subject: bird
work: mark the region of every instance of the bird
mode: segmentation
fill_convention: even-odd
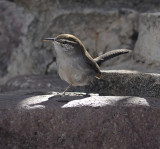
[[[56,55],[56,59],[57,69],[59,75],[62,80],[66,81],[69,85],[64,91],[63,94],[69,90],[72,86],[84,86],[88,85],[96,78],[100,79],[101,77],[100,65],[105,61],[116,56],[127,53],[131,52],[131,50],[125,49],[119,49],[111,51],[101,55],[94,59],[91,56],[88,52],[83,44],[76,36],[69,34],[61,34],[54,38],[46,38],[42,41],[50,41],[53,43]]]

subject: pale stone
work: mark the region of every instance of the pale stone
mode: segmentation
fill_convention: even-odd
[[[135,52],[135,56],[138,60],[143,61],[147,63],[152,64],[160,63],[160,13],[158,12],[154,13],[144,13],[140,15],[139,23],[139,27],[138,31],[139,33],[138,40],[137,40],[134,52]]]

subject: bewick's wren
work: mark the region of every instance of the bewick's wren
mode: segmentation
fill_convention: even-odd
[[[101,75],[101,72],[99,67],[98,64],[100,64],[104,61],[108,59],[116,56],[122,54],[130,52],[131,50],[124,49],[111,51],[104,54],[94,59],[92,58],[80,40],[74,36],[69,34],[62,34],[54,38],[45,38],[44,41],[52,41],[54,45],[56,54],[56,60],[58,73],[61,79],[64,80],[70,84],[64,92],[64,93],[72,86],[82,86],[89,85],[91,81],[92,82],[95,77],[100,79]]]

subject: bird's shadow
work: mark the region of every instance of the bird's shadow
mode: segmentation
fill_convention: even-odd
[[[40,103],[37,103],[44,106],[46,107],[44,108],[51,107],[58,107],[62,106],[67,103],[74,100],[78,100],[83,99],[87,97],[91,97],[90,96],[89,94],[80,93],[76,93],[72,94],[73,93],[68,93],[65,95],[61,94],[57,94],[47,98],[49,99]],[[38,104],[31,104],[33,105],[29,105],[31,106],[35,106]]]

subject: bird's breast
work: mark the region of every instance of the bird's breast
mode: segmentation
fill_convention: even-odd
[[[91,79],[93,79],[95,74],[92,75],[93,70],[92,70],[88,68],[87,67],[83,59],[79,57],[73,58],[69,58],[64,56],[64,57],[60,59],[60,58],[57,57],[57,67],[59,75],[60,76],[62,80],[64,80],[70,84],[72,84],[74,86],[83,86],[88,84]]]

